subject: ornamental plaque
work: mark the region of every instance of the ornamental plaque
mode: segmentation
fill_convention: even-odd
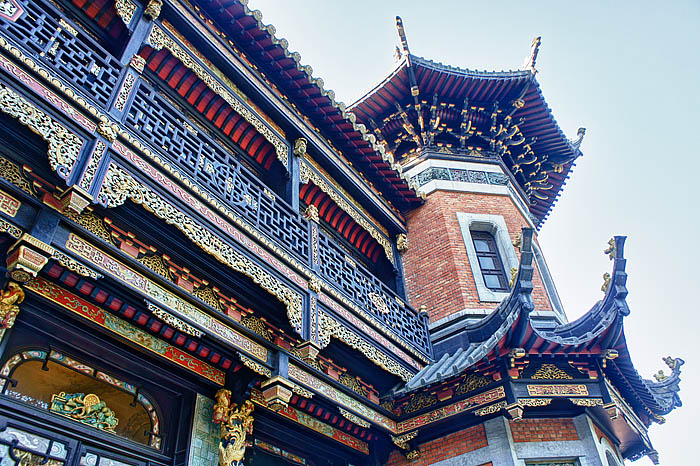
[[[589,393],[586,385],[580,384],[558,384],[554,385],[527,385],[527,388],[529,396],[588,396]]]

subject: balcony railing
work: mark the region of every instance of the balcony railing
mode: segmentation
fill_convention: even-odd
[[[50,2],[42,0],[26,0],[19,2],[26,13],[13,22],[0,19],[0,34],[12,41],[39,62],[54,70],[89,98],[102,107],[106,107],[112,94],[116,91],[122,67],[120,63],[95,40],[69,19]]]
[[[125,117],[126,126],[159,153],[192,182],[216,198],[272,242],[307,266],[311,265],[310,234],[308,222],[284,200],[267,187],[252,170],[245,166],[229,147],[217,139],[216,130],[199,124],[188,116],[187,110],[144,80],[139,79]],[[119,89],[122,66],[98,41],[65,16],[52,1],[44,0],[24,0],[19,2],[26,13],[13,22],[0,20],[0,34],[10,40],[26,53],[67,81],[99,106],[106,110],[113,94]],[[344,249],[323,232],[319,230],[320,274],[340,293],[371,316],[373,320],[404,342],[427,356],[431,353],[426,321],[401,300],[397,295],[361,264],[348,260]]]

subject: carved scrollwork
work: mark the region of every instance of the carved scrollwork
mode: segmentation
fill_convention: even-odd
[[[40,136],[48,143],[49,166],[63,179],[67,179],[80,153],[83,143],[81,139],[41,110],[9,88],[0,85],[0,110],[14,118]]]
[[[118,15],[122,20],[124,24],[128,27],[132,20],[137,7],[133,1],[129,0],[115,0],[115,9]]]
[[[140,205],[158,217],[177,228],[199,247],[232,269],[249,277],[256,283],[286,305],[288,316],[291,326],[301,333],[302,319],[302,300],[301,296],[255,264],[231,246],[200,225],[187,215],[177,209],[163,199],[150,189],[136,181],[129,173],[111,163],[103,182],[102,191],[109,207],[115,207],[122,204],[128,199]]]
[[[20,285],[14,282],[9,282],[6,290],[2,291],[0,298],[0,331],[4,332],[4,330],[12,327],[20,310],[19,305],[24,299],[25,295]]]
[[[245,451],[247,444],[246,439],[253,431],[253,418],[254,404],[249,400],[244,401],[239,408],[235,403],[231,404],[230,399],[231,393],[229,390],[221,389],[215,395],[217,402],[213,408],[213,422],[220,425],[219,462],[219,466],[241,466],[245,455]]]
[[[93,394],[75,393],[69,394],[61,392],[52,396],[51,401],[50,411],[73,419],[101,430],[114,433],[118,420],[115,415],[114,411],[107,407],[106,403],[100,399],[97,395]]]

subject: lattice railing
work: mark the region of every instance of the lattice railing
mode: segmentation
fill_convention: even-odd
[[[121,64],[75,23],[66,18],[66,14],[60,10],[50,2],[42,0],[20,0],[19,3],[26,12],[13,22],[0,19],[0,33],[30,54],[35,59],[54,70],[102,107],[106,107],[111,96],[117,87],[121,70]]]
[[[168,160],[193,182],[218,198],[253,226],[306,263],[309,256],[308,224],[285,202],[263,184],[255,174],[241,163],[230,151],[223,148],[205,129],[186,119],[187,113],[146,83],[140,82],[126,118],[126,124],[157,149],[161,149],[164,157]]]
[[[428,355],[430,354],[430,345],[427,324],[414,310],[400,300],[396,294],[363,266],[350,258],[334,239],[322,231],[319,230],[320,274],[329,281],[341,292],[346,295],[359,307],[368,311],[374,319],[385,325],[388,329],[401,338],[407,343]]]

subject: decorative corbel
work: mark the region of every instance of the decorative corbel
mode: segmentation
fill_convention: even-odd
[[[319,213],[317,208],[315,205],[311,204],[306,209],[304,213],[304,217],[306,220],[313,221],[317,223],[321,222],[320,221]]]
[[[54,248],[32,236],[25,232],[20,239],[12,246],[8,252],[6,263],[9,276],[14,280],[21,283],[26,282],[36,277],[38,273],[46,264],[55,252]]]
[[[294,385],[284,377],[277,375],[262,383],[261,387],[263,395],[268,407],[274,411],[278,411],[287,407],[293,393],[293,389]]]
[[[315,361],[320,351],[320,347],[315,343],[309,340],[301,343],[297,347],[300,357],[306,362],[310,364]]]
[[[307,152],[307,145],[308,141],[304,138],[303,137],[295,140],[294,144],[293,155],[297,156],[298,157],[303,157]]]
[[[94,198],[88,192],[76,185],[71,185],[60,197],[60,201],[64,212],[68,211],[77,215],[81,214],[84,209],[93,202]]]
[[[506,406],[506,409],[508,413],[514,421],[518,421],[522,419],[523,411],[523,406],[518,402],[517,402],[510,405]]]
[[[403,253],[407,251],[409,246],[408,241],[406,234],[401,233],[397,235],[396,240],[396,246],[399,252]]]
[[[150,0],[147,5],[144,11],[144,15],[150,19],[151,21],[155,21],[160,15],[163,4],[162,0]]]
[[[408,443],[418,435],[418,430],[411,432],[398,436],[391,436],[392,441],[397,447],[406,452],[410,452],[411,448]]]
[[[217,402],[213,409],[213,422],[220,425],[219,460],[219,466],[243,466],[243,461],[247,444],[246,439],[247,435],[252,434],[253,428],[253,416],[254,404],[249,400],[244,401],[240,406],[230,402],[231,392],[225,389],[219,389],[215,396]]]

